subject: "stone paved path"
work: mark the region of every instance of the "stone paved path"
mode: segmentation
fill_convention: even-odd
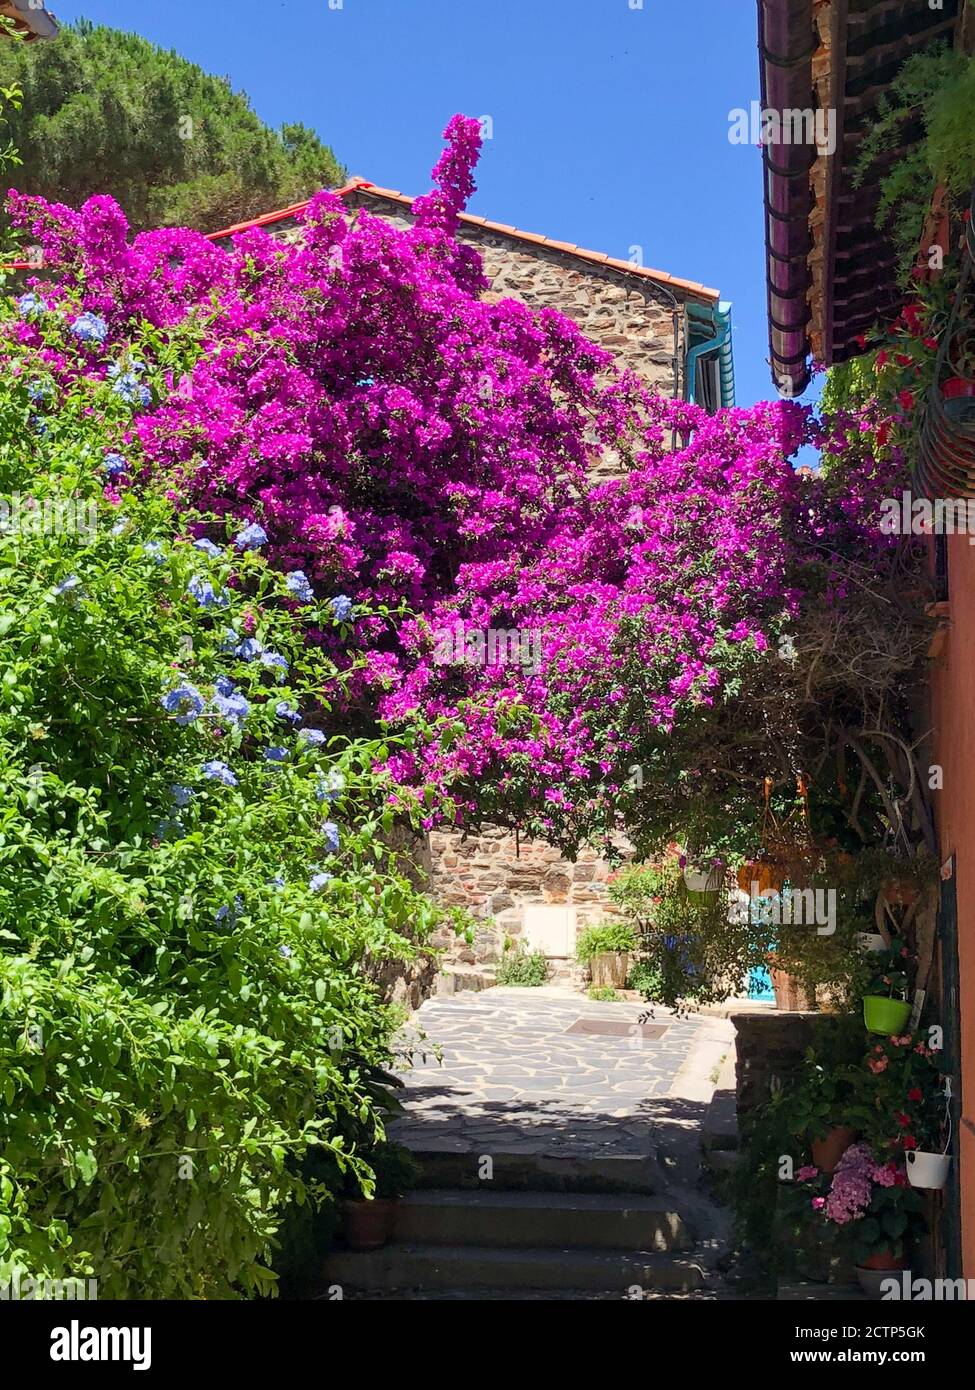
[[[668,1098],[681,1094],[680,1080],[690,1073],[692,1085],[716,1064],[729,1031],[723,1020],[695,1018],[681,1020],[659,1007],[649,1019],[645,1003],[595,1003],[564,989],[493,989],[427,1000],[411,1022],[426,1035],[426,1055],[416,1053],[412,1068],[403,1070],[405,1115],[389,1127],[391,1137],[425,1152],[497,1151],[589,1157],[646,1153],[658,1113],[667,1112]]]

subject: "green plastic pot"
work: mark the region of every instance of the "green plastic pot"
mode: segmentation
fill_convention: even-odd
[[[868,1031],[888,1036],[902,1033],[911,1018],[912,1006],[910,1002],[883,996],[865,996],[863,1000],[865,1025]]]

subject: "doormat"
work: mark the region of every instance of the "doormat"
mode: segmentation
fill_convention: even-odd
[[[569,1034],[583,1034],[620,1037],[641,1037],[647,1040],[658,1040],[667,1030],[667,1024],[642,1024],[606,1019],[579,1018],[564,1031]]]

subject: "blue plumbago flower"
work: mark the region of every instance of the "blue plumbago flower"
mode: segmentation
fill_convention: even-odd
[[[290,753],[288,749],[280,746],[270,746],[264,750],[263,755],[266,761],[272,763],[283,763],[289,759]]]
[[[35,433],[42,438],[49,436],[50,432],[50,428],[47,422],[35,417],[32,422]]]
[[[214,917],[217,922],[221,922],[227,920],[234,921],[236,917],[244,908],[244,899],[239,893],[235,897],[233,906],[225,904],[220,906],[214,913]]]
[[[325,775],[317,778],[316,796],[317,800],[332,802],[337,800],[345,785],[344,775],[337,769],[333,768]]]
[[[313,875],[309,882],[310,891],[319,892],[332,880],[332,875],[325,872],[320,872]]]
[[[305,603],[313,602],[314,596],[313,590],[307,577],[303,571],[297,570],[287,574],[285,578],[286,587],[291,595],[300,602]]]
[[[338,621],[344,622],[349,620],[352,614],[354,605],[351,599],[344,595],[339,595],[331,598],[329,602],[334,615]]]
[[[326,846],[333,853],[337,852],[339,848],[339,827],[335,822],[329,821],[324,821],[320,828],[321,832],[325,840]]]
[[[284,656],[271,650],[264,650],[261,654],[261,663],[266,666],[280,668],[283,672],[287,672],[289,668],[288,662]]]
[[[225,593],[218,594],[211,583],[201,576],[197,575],[192,577],[187,586],[187,592],[196,598],[201,607],[226,607],[229,600]]]
[[[145,555],[152,559],[153,563],[157,565],[162,565],[165,561],[165,552],[162,543],[155,541],[149,541],[144,544],[142,548]]]
[[[68,576],[57,585],[55,586],[54,591],[55,595],[60,596],[68,595],[79,588],[81,581],[77,575],[72,574]]]
[[[205,702],[199,691],[190,682],[184,682],[162,696],[160,702],[166,711],[175,715],[177,724],[186,725],[195,721],[205,708]]]
[[[193,541],[194,548],[198,549],[212,558],[218,558],[222,557],[223,553],[222,549],[209,539],[205,537],[200,537]]]
[[[27,292],[16,300],[18,311],[24,319],[38,318],[48,311],[48,305],[40,296],[33,292]]]
[[[235,654],[243,660],[248,661],[254,660],[262,654],[264,649],[261,643],[257,639],[248,637],[238,643],[234,650]]]
[[[105,319],[89,311],[85,311],[74,319],[70,326],[73,333],[82,341],[104,342],[108,333],[108,327]]]
[[[231,678],[225,675],[217,676],[217,678],[214,683],[217,694],[225,697],[234,694],[236,688],[235,684]]]
[[[299,734],[299,738],[310,745],[315,746],[320,746],[324,744],[326,740],[325,734],[321,731],[317,729],[302,729]]]
[[[217,693],[213,702],[217,711],[237,727],[242,723],[250,712],[250,704],[242,694],[236,693],[225,695]]]
[[[268,880],[268,885],[275,889],[277,891],[283,890],[287,884],[283,876],[277,874]]]
[[[234,787],[238,785],[238,780],[236,776],[226,763],[219,760],[211,760],[202,764],[201,770],[204,776],[211,780],[215,780],[228,787]]]
[[[132,372],[126,372],[116,378],[111,390],[126,403],[147,406],[151,401],[151,393],[148,387],[141,383],[136,375]]]
[[[166,839],[171,833],[176,834],[182,834],[183,830],[182,823],[177,819],[166,817],[157,822],[155,829],[155,838],[159,840]]]
[[[50,384],[38,381],[32,381],[27,384],[27,391],[30,401],[35,404],[43,402],[51,398],[53,394],[53,389]]]
[[[296,725],[301,722],[302,716],[295,707],[284,700],[278,702],[274,709],[277,717],[285,722]]]
[[[129,528],[131,523],[128,517],[122,517],[111,527],[111,535],[115,537],[123,536]]]
[[[182,808],[189,804],[194,795],[194,793],[192,789],[182,784],[173,784],[170,789],[174,805],[179,808]]]
[[[263,527],[256,523],[252,523],[242,529],[235,539],[234,544],[237,550],[258,549],[267,543],[268,537]]]
[[[286,945],[281,945],[278,949],[278,954],[285,959],[291,958],[293,954],[292,948]]]
[[[125,458],[120,454],[116,452],[110,452],[104,456],[102,467],[111,477],[118,477],[126,471],[128,466]]]
[[[235,652],[240,639],[239,634],[233,628],[227,628],[224,633],[224,637],[219,650],[225,653]]]

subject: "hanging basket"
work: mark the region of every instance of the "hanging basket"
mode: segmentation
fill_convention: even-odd
[[[906,1153],[906,1163],[908,1179],[911,1185],[916,1188],[931,1190],[943,1189],[947,1181],[951,1160],[948,1154],[917,1150],[911,1150]]]
[[[912,1004],[908,1001],[873,995],[863,997],[864,1022],[867,1031],[887,1036],[900,1035],[903,1031],[911,1018]]]

